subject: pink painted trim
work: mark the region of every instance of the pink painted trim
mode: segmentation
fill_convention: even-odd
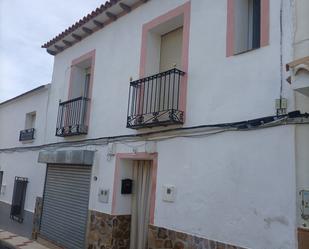
[[[188,75],[189,55],[190,21],[191,5],[191,1],[188,2],[156,18],[149,22],[144,24],[142,30],[142,40],[141,51],[140,64],[139,75],[141,79],[146,76],[145,68],[147,59],[147,38],[149,31],[159,25],[164,23],[171,19],[184,14],[183,35],[182,58],[182,66],[181,70],[182,70],[187,74],[183,78],[180,90],[180,97],[179,108],[185,113],[186,109],[187,87]]]
[[[116,197],[119,190],[120,182],[120,164],[121,160],[127,159],[136,160],[151,160],[152,162],[152,182],[151,189],[150,210],[150,223],[154,225],[154,214],[155,210],[156,194],[157,173],[158,157],[158,153],[150,153],[152,154],[142,152],[140,153],[117,153],[116,156],[116,161],[114,177],[113,193],[112,202],[112,208],[111,212],[112,214],[116,214]]]
[[[235,4],[234,0],[227,0],[227,26],[226,45],[226,56],[229,57],[234,55],[234,8]]]
[[[234,15],[235,11],[234,7],[235,5],[235,1],[233,0],[227,0],[227,20],[226,51],[226,56],[229,57],[234,55]],[[270,21],[270,9],[269,0],[261,0],[261,34],[260,47],[266,46],[269,45],[269,41]]]
[[[270,22],[270,4],[269,0],[261,0],[261,39],[260,44],[261,42],[261,47],[269,45],[269,40]]]
[[[183,78],[181,83],[180,92],[179,107],[184,113],[183,119],[185,123],[186,113],[187,93],[188,72],[189,60],[189,53],[190,33],[190,23],[191,7],[191,3],[189,2],[183,6],[184,10],[183,9],[184,17],[183,36],[182,57],[182,70],[186,73]]]
[[[71,69],[69,85],[68,96],[69,101],[72,97],[72,86],[73,82],[72,71],[72,67],[86,60],[91,60],[91,68],[90,83],[88,95],[88,98],[91,99],[92,95],[93,83],[94,77],[95,59],[95,55],[96,51],[95,49],[73,60],[71,64]],[[91,102],[90,100],[88,107],[86,120],[86,124],[89,125],[90,114],[91,108]]]
[[[148,25],[144,24],[142,30],[142,41],[141,50],[140,65],[139,74],[140,78],[146,77],[145,76],[146,61],[147,47],[147,35],[149,31],[147,26]]]
[[[95,54],[96,50],[95,49],[73,60],[71,64],[71,68],[76,65],[86,60],[91,59],[91,71],[90,86],[91,86],[89,90],[89,97],[90,97],[92,92],[93,78],[94,69],[95,59]],[[70,77],[69,88],[68,95],[68,99],[71,99],[72,93],[72,86],[73,82],[72,81],[72,71],[71,69]]]

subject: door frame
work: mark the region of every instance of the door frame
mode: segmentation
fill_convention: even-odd
[[[120,178],[121,160],[143,160],[147,161],[148,160],[152,162],[151,167],[151,190],[150,205],[149,220],[151,225],[155,224],[154,223],[154,215],[155,209],[156,195],[157,175],[158,157],[158,153],[153,153],[140,152],[136,153],[117,153],[116,156],[116,160],[114,176],[113,191],[112,204],[112,208],[111,213],[115,215],[116,215],[116,211],[117,199],[116,197],[119,190],[120,190],[120,186],[119,184]]]

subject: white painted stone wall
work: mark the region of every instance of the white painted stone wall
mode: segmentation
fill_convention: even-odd
[[[305,0],[295,0],[295,26],[294,49],[294,53],[295,59],[301,58],[309,55],[309,30],[308,28],[309,18],[308,14],[309,10],[309,1]]]
[[[158,146],[159,158],[157,198],[158,202],[156,208],[155,223],[160,226],[191,233],[204,237],[245,247],[258,249],[269,248],[295,248],[295,191],[295,166],[293,154],[294,148],[293,143],[290,143],[294,135],[293,127],[282,127],[257,131],[245,132],[233,132],[220,135],[207,137],[203,139],[179,139],[163,142]],[[161,201],[162,184],[171,184],[177,188],[177,195],[175,203],[165,203]],[[176,147],[175,144],[182,144]]]
[[[18,147],[29,146],[42,145],[45,141],[45,128],[47,115],[48,93],[50,85],[46,85],[45,88],[35,91],[17,99],[8,102],[0,105],[0,149],[5,148]],[[35,130],[35,139],[31,142],[20,142],[19,137],[20,131],[25,129],[26,114],[36,111]]]
[[[38,151],[27,152],[5,153],[0,153],[0,171],[4,171],[3,180],[2,184],[4,187],[3,192],[0,196],[0,201],[10,204],[12,203],[12,199],[13,193],[15,176],[26,177],[28,178],[28,183],[26,193],[25,206],[25,210],[30,212],[34,212],[36,197],[42,197],[43,193],[45,179],[46,169],[46,165],[37,163]]]
[[[299,195],[299,191],[304,190],[309,190],[309,166],[308,168],[309,156],[308,152],[309,146],[309,125],[298,125],[296,129],[295,137],[296,145],[295,153],[296,157],[296,176],[297,186],[296,190],[297,200],[297,221],[299,227],[308,228],[309,226],[309,221],[302,219],[300,210],[301,204],[301,199]],[[296,0],[295,3],[294,21],[295,25],[294,30],[294,59],[297,59],[309,56],[309,31],[308,27],[309,19],[309,1],[303,0]],[[309,97],[298,92],[295,92],[295,99],[296,109],[305,112],[309,113]],[[292,74],[292,83],[291,88],[295,88],[301,84],[309,82],[309,74],[305,71],[300,71],[296,76]]]
[[[0,149],[18,147],[25,147],[41,145],[45,143],[45,135],[46,113],[47,109],[49,85],[46,85],[45,88],[40,89],[24,96],[0,105]],[[37,164],[38,152],[39,151],[13,152],[0,153],[0,171],[4,171],[2,186],[3,186],[0,196],[0,201],[1,201],[11,204],[13,194],[14,182],[15,176],[27,177],[29,181],[27,188],[25,204],[25,210],[33,212],[36,198],[38,196],[42,196],[45,177],[45,165]],[[29,143],[30,142],[19,142],[19,135],[20,131],[25,129],[26,114],[35,111],[36,111],[35,130],[35,139]]]
[[[233,132],[201,138],[181,138],[158,142],[157,149],[159,154],[155,214],[155,225],[169,228],[224,242],[255,249],[296,249],[296,205],[295,135],[294,127],[288,126],[248,132]],[[138,79],[142,25],[147,22],[186,2],[185,0],[152,0],[106,27],[56,56],[48,109],[48,121],[46,125],[46,140],[36,140],[47,143],[137,133],[126,128],[127,97],[130,77]],[[185,126],[245,120],[275,114],[274,103],[279,96],[281,80],[280,73],[280,34],[279,29],[280,1],[271,1],[270,45],[266,47],[237,56],[226,58],[226,1],[192,0],[188,82],[187,120]],[[55,136],[55,130],[59,100],[67,100],[71,61],[96,48],[95,69],[89,132],[87,136],[71,138],[60,138]],[[112,213],[112,196],[115,166],[115,157],[107,161],[107,146],[85,146],[84,149],[96,150],[92,175],[98,177],[97,182],[92,177],[89,208],[106,213]],[[42,196],[45,170],[45,165],[36,163],[38,152],[0,153],[0,163],[10,179],[17,171],[30,178],[27,195],[26,210],[33,210],[35,196]],[[284,63],[292,60],[292,29],[290,20],[292,11],[288,1],[284,1]],[[172,203],[162,202],[162,184],[174,184],[177,190],[176,201]],[[294,109],[294,93],[287,84],[283,84],[283,95],[289,100],[289,111]],[[98,202],[98,192],[100,188],[109,189],[110,195],[108,204]],[[10,203],[12,190],[12,184],[5,178],[8,188],[5,196],[1,196],[0,200]],[[1,146],[9,147],[19,145],[8,136],[5,140],[0,139]],[[132,147],[118,143],[117,148],[118,154],[132,152]],[[0,111],[0,118],[22,108],[17,106],[8,111]],[[21,121],[17,119],[13,129],[18,130]],[[14,118],[12,114],[9,122],[4,127],[10,126]],[[138,151],[143,151],[142,147],[138,147]]]
[[[308,228],[309,226],[309,220],[304,220],[301,216],[300,207],[301,209],[301,199],[299,193],[302,190],[309,190],[309,166],[308,168],[309,160],[309,156],[308,152],[309,146],[309,125],[296,125],[295,141],[296,147],[295,151],[296,155],[297,185],[296,191],[297,199],[297,213],[298,225],[299,227]],[[309,113],[309,97],[298,92],[295,92],[296,109],[304,113],[306,112]],[[293,78],[298,79],[299,75],[298,75]],[[303,79],[309,81],[309,77],[306,78]],[[292,85],[296,82],[293,80]]]
[[[295,135],[293,126],[286,126],[254,131],[229,132],[202,138],[180,138],[157,142],[158,160],[158,167],[155,214],[155,225],[219,241],[249,248],[260,249],[269,248],[277,249],[281,248],[288,249],[296,248],[296,205],[296,195],[295,188],[296,182],[295,159],[294,155],[295,151],[293,140]],[[115,158],[109,161],[106,156],[107,147],[97,146],[93,174],[98,177],[98,181],[92,181],[92,187],[89,208],[102,212],[111,213]],[[176,199],[174,203],[170,203],[162,201],[162,188],[166,184],[176,186]],[[144,148],[140,143],[117,144],[117,153],[131,153],[135,145],[139,152],[145,152]],[[98,202],[98,192],[100,188],[110,189],[110,198],[107,204]],[[126,214],[130,213],[127,200],[123,199],[126,206],[122,205],[118,196],[116,209],[118,213]]]
[[[275,110],[274,104],[280,93],[280,25],[280,1],[271,1],[270,28],[270,45],[254,51],[231,57],[226,58],[226,34],[227,6],[226,1],[208,1],[191,0],[191,23],[189,57],[189,61],[186,126],[243,120],[274,114]],[[55,56],[55,60],[50,100],[49,113],[51,122],[48,122],[47,134],[49,143],[68,139],[54,137],[59,99],[67,101],[70,70],[71,61],[94,49],[96,50],[96,56],[89,132],[86,138],[126,134],[136,132],[126,128],[127,100],[130,77],[138,79],[141,45],[142,25],[186,2],[185,0],[151,1],[119,19],[115,22]],[[292,10],[288,1],[284,1],[284,45],[284,62],[290,61],[292,57],[292,24],[291,19]],[[294,109],[292,91],[284,85],[284,95],[289,101],[289,111]],[[284,80],[288,75],[283,75]]]

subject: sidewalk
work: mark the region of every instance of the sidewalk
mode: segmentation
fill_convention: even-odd
[[[49,248],[38,243],[32,240],[27,239],[29,238],[22,237],[17,235],[0,229],[0,247],[2,242],[6,244],[3,245],[7,245],[12,247],[12,249],[14,248],[19,249],[49,249]]]

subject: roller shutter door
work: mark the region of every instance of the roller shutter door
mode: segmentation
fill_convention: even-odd
[[[57,244],[69,249],[85,249],[85,243],[86,229],[88,217],[88,209],[89,195],[91,176],[91,167],[89,166],[48,165],[43,200],[43,208],[41,220],[40,235],[44,238]]]

